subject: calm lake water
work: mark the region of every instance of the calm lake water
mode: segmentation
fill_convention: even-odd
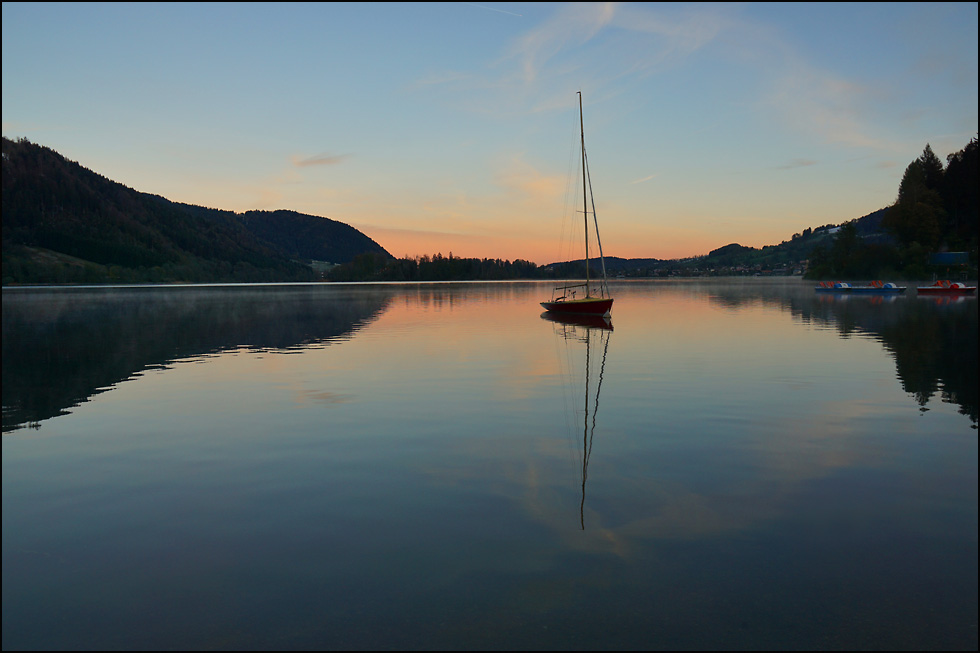
[[[619,282],[610,326],[546,321],[538,302],[550,298],[550,285],[535,283],[383,284],[3,290],[2,644],[7,649],[974,649],[978,643],[978,311],[976,298],[870,297],[817,294],[801,280]]]

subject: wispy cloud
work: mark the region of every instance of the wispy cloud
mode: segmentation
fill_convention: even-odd
[[[574,3],[557,10],[549,19],[514,42],[507,55],[518,62],[518,72],[509,82],[520,81],[520,86],[539,96],[532,104],[537,109],[556,107],[546,96],[556,90],[564,98],[568,91],[560,82],[574,75],[576,80],[613,93],[612,82],[640,83],[648,74],[677,66],[716,43],[731,57],[736,57],[761,74],[762,89],[759,96],[763,104],[787,122],[793,130],[806,130],[828,143],[887,151],[900,149],[881,134],[872,111],[880,104],[882,90],[872,83],[826,69],[807,60],[791,40],[765,23],[746,18],[733,8],[692,6],[678,10],[637,3]],[[604,56],[601,74],[583,53],[601,47],[604,54],[619,53],[611,58]]]
[[[351,154],[333,155],[325,153],[302,159],[297,156],[291,157],[292,164],[296,167],[307,167],[316,166],[335,165],[340,163],[352,156]]]
[[[634,184],[639,184],[651,180],[657,176],[657,174],[654,174],[629,182],[631,185]]]
[[[776,169],[782,170],[786,170],[816,165],[818,162],[814,160],[797,158],[785,164],[776,167]]]
[[[495,181],[499,188],[510,194],[525,206],[534,207],[547,206],[561,198],[567,180],[560,176],[544,174],[524,159],[522,155],[518,154],[510,157],[498,164],[498,168],[495,174]]]
[[[541,70],[552,59],[568,48],[580,46],[589,41],[611,21],[615,10],[615,5],[611,3],[572,3],[559,9],[553,17],[535,29],[527,33],[515,42],[510,53],[520,61],[521,76],[524,83],[531,83],[537,80]]]
[[[670,59],[680,59],[695,52],[714,40],[729,27],[729,21],[721,12],[693,11],[671,14],[631,3],[572,3],[559,10],[545,23],[526,34],[513,44],[510,55],[520,60],[521,78],[526,84],[536,81],[545,69],[562,55],[591,41],[608,29],[622,30],[652,37],[638,50],[630,50],[630,56],[623,59],[621,70],[606,71],[611,78],[654,67]],[[584,64],[576,64],[562,61],[562,71],[580,70]]]
[[[518,17],[522,17],[522,14],[516,13],[493,7],[491,7],[474,3],[461,3],[473,7],[487,10],[505,14]]]
[[[734,26],[728,9],[662,9],[658,6],[629,3],[568,3],[559,5],[542,21],[519,35],[482,71],[431,71],[409,86],[430,93],[439,88],[454,93],[453,100],[470,111],[498,116],[515,113],[540,113],[567,109],[573,98],[573,90],[588,91],[592,102],[621,93],[630,85],[639,83],[652,72],[680,64]]]
[[[681,59],[696,52],[715,40],[723,33],[736,25],[725,14],[715,10],[695,9],[681,13],[671,14],[628,2],[618,9],[611,23],[614,27],[624,30],[648,35],[652,37],[645,57],[638,58],[637,67],[648,68],[661,63],[668,59]]]
[[[878,149],[888,149],[888,144],[873,136],[861,109],[868,101],[873,93],[871,89],[860,84],[817,69],[797,61],[786,73],[775,80],[767,104],[778,112],[794,128],[817,134],[825,141],[853,147],[868,147]]]
[[[425,87],[446,85],[468,81],[473,78],[473,74],[456,71],[445,71],[437,73],[433,73],[410,84],[409,87]]]
[[[850,70],[832,70],[811,59],[795,45],[792,38],[772,25],[757,21],[744,23],[738,31],[736,52],[759,73],[761,86],[758,92],[758,106],[796,132],[809,134],[826,143],[845,147],[897,152],[902,146],[888,138],[882,127],[882,107],[887,105],[887,79],[862,79]]]
[[[420,84],[431,90],[434,82],[445,82],[445,87],[460,94],[469,110],[497,115],[512,113],[542,113],[567,109],[573,98],[573,90],[587,91],[592,102],[618,95],[638,84],[652,72],[679,65],[732,28],[731,9],[661,9],[657,4],[611,3],[568,3],[559,5],[540,23],[515,38],[496,61],[488,63],[485,73],[474,73],[469,76],[431,74]]]

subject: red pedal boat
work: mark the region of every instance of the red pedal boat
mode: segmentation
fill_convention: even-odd
[[[957,282],[951,282],[947,280],[938,280],[932,286],[917,287],[918,294],[935,295],[939,294],[943,295],[958,294],[971,294],[976,292],[977,286],[968,286],[965,284]]]

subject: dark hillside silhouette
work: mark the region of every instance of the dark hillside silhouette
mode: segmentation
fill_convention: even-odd
[[[2,196],[3,283],[26,283],[180,281],[297,281],[317,278],[310,261],[344,262],[368,252],[390,257],[381,246],[346,224],[289,211],[236,213],[176,203],[159,196],[136,191],[89,170],[46,147],[24,140],[3,139]]]

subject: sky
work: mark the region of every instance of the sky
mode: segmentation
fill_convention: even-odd
[[[586,144],[604,255],[628,258],[685,258],[732,243],[755,247],[780,243],[805,229],[859,218],[894,202],[904,169],[929,144],[942,161],[978,135],[978,3],[719,3],[316,3],[66,4],[2,3],[2,133],[10,139],[26,138],[128,187],[186,203],[235,211],[288,209],[345,222],[373,238],[395,256],[433,255],[530,260],[541,265],[571,257],[561,237],[577,220],[578,92],[582,93]]]

